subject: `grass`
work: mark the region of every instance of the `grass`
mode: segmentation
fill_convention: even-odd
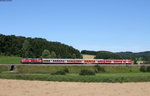
[[[11,79],[15,79],[30,80],[34,80],[51,81],[59,81],[76,82],[146,82],[150,81],[150,73],[105,73],[97,74],[93,76],[82,76],[78,74],[72,74],[62,75],[58,75],[42,74],[13,74],[12,72],[10,73],[6,73],[0,74],[0,78]]]
[[[22,65],[18,65],[17,68],[18,72],[21,73],[50,73],[58,71],[61,71],[67,68],[70,74],[71,73],[76,73],[78,74],[81,70],[85,69],[93,71],[97,70],[96,69],[96,67],[92,66],[32,66]],[[102,66],[100,67],[104,68],[104,72],[102,73],[131,73],[129,72],[134,73],[140,72],[140,67],[136,66]]]
[[[2,72],[9,71],[10,67],[9,66],[1,65],[0,68],[0,74]]]
[[[2,56],[4,57],[0,57],[0,64],[20,64],[20,61],[21,57],[12,57]]]
[[[18,72],[21,73],[52,73],[57,71],[61,71],[67,68],[70,74],[71,73],[78,73],[83,69],[88,69],[94,71],[95,70],[93,66],[33,66],[19,65],[18,67],[17,65]]]

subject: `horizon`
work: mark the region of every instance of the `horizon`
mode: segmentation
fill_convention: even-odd
[[[0,14],[1,12],[0,19],[0,34],[9,35],[21,36],[35,38],[35,37],[39,38],[43,38],[49,41],[58,42],[71,46],[80,51],[83,50],[87,50],[98,51],[102,50],[114,52],[139,52],[150,51],[150,45],[148,45],[150,40],[149,38],[150,32],[150,27],[149,29],[150,23],[150,5],[149,7],[150,1],[148,0],[125,0],[127,1],[119,0],[97,0],[93,1],[89,0],[68,0],[60,1],[62,0],[50,1],[47,0],[43,1],[39,1],[35,0],[29,1],[19,1],[11,0],[9,1],[0,1]]]

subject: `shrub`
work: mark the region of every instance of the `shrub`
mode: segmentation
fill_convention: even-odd
[[[50,74],[52,75],[65,75],[67,74],[63,71],[58,71],[56,72]]]
[[[92,70],[82,69],[79,74],[80,75],[95,75],[95,72],[91,71]]]
[[[141,72],[146,72],[147,71],[146,66],[141,66],[140,69]]]
[[[146,70],[146,72],[150,72],[150,66],[148,66]]]
[[[98,64],[94,66],[95,68],[95,72],[97,73],[101,72],[105,72],[104,68],[99,66]]]
[[[68,67],[67,69],[66,67],[63,71],[67,73],[69,73]]]

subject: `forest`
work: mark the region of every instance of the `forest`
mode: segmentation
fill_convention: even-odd
[[[48,57],[51,58],[82,58],[82,57],[79,50],[76,49],[71,46],[66,45],[59,42],[55,42],[47,41],[46,39],[40,38],[34,38],[26,37],[11,35],[6,35],[0,34],[0,56],[17,56],[27,58],[41,58],[46,54],[48,54]]]

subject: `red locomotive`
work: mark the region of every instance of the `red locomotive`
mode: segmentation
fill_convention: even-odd
[[[40,58],[23,58],[22,60],[21,58],[21,63],[26,64],[130,64],[134,62],[132,60],[124,59],[54,59]]]

